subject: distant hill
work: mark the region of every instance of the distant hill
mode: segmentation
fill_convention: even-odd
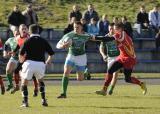
[[[38,14],[39,18],[39,22],[42,26],[47,27],[61,28],[65,27],[68,21],[68,14],[71,9],[72,11],[72,5],[77,3],[78,4],[80,5],[81,11],[82,12],[83,12],[87,9],[87,5],[90,3],[94,4],[95,5],[95,9],[98,11],[99,15],[108,14],[109,20],[112,20],[112,17],[117,16],[119,17],[125,15],[128,17],[129,21],[134,22],[135,22],[135,17],[138,11],[139,11],[139,7],[142,3],[143,4],[146,6],[147,11],[151,10],[154,4],[156,4],[160,3],[160,0],[32,0],[30,1],[34,1],[33,5]],[[0,25],[3,26],[3,25],[7,26],[7,17],[13,8],[14,5],[17,4],[19,5],[21,10],[24,10],[27,4],[27,3],[21,1],[28,1],[26,0],[0,0]],[[61,4],[60,1],[63,1]],[[27,0],[29,1],[31,0]]]

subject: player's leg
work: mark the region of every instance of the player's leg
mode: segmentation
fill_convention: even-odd
[[[41,95],[42,103],[43,106],[48,106],[47,99],[46,101],[45,88],[45,84],[43,80],[43,78],[39,79],[38,78],[39,86],[39,90]]]
[[[77,66],[76,64],[77,77],[78,82],[79,81],[83,81],[84,80],[84,76],[85,66]]]
[[[15,67],[14,61],[13,63],[12,60],[8,60],[10,61],[7,63],[6,72],[6,74],[8,82],[8,86],[6,90],[7,91],[8,91],[13,88],[13,84],[12,79],[13,77],[12,76],[13,70]]]
[[[14,71],[13,76],[14,74],[14,78],[15,84],[16,84],[14,88],[11,92],[12,94],[19,90],[19,85],[20,77],[20,73],[19,73],[21,69],[22,71],[22,65],[23,63],[18,62],[17,65],[16,69]]]
[[[123,65],[117,61],[116,60],[108,70],[108,72],[105,77],[105,82],[104,82],[102,90],[98,91],[96,91],[96,94],[102,95],[106,95],[107,89],[112,79],[113,75],[113,73],[117,71],[121,68],[123,67]]]
[[[66,59],[64,67],[64,71],[62,79],[62,91],[60,95],[61,96],[56,97],[59,98],[66,98],[67,89],[69,81],[69,76],[71,72],[73,67],[74,67],[75,63],[74,61],[75,57],[72,55],[68,54]]]
[[[34,96],[35,98],[38,94],[38,84],[37,80],[35,76],[32,77],[34,88],[33,98]]]
[[[84,73],[84,78],[88,80],[92,79],[91,78],[91,75],[88,69],[88,66],[86,66]]]
[[[72,66],[68,65],[64,65],[64,71],[62,79],[62,90],[61,95],[56,98],[66,98],[67,93],[67,89],[69,81],[69,77],[70,73],[72,70]]]
[[[28,107],[29,106],[28,103],[28,90],[27,86],[28,84],[28,80],[27,79],[23,79],[22,77],[21,82],[21,88],[22,96],[23,98],[21,107]]]
[[[117,81],[118,73],[120,71],[117,71],[113,73],[113,77],[110,85],[108,90],[108,94],[111,95],[113,92],[113,90]],[[117,56],[115,57],[108,57],[107,62],[108,70],[116,60]]]
[[[115,86],[117,81],[118,73],[120,71],[117,71],[113,73],[113,77],[110,85],[109,86],[108,93],[110,96],[113,92],[113,90]]]
[[[145,83],[141,82],[141,81],[134,77],[131,77],[132,69],[126,69],[125,67],[124,71],[125,79],[126,82],[131,83],[138,85],[142,88],[143,92],[143,94],[146,94],[147,90]]]
[[[5,92],[5,89],[3,81],[2,76],[0,76],[0,80],[1,92],[2,96]]]
[[[77,80],[81,81],[84,80],[84,72],[86,69],[87,63],[87,59],[86,54],[82,54],[84,55],[76,56],[75,59],[75,65],[77,73]]]
[[[22,66],[21,75],[20,73],[21,79],[21,88],[23,100],[22,102],[22,106],[20,107],[28,107],[29,106],[28,103],[28,90],[27,86],[28,84],[28,80],[31,80],[35,71],[35,69],[38,67],[35,67],[31,61],[25,61]],[[44,68],[45,70],[45,67]]]

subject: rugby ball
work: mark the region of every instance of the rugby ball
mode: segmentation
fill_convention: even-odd
[[[64,43],[69,43],[69,46],[73,45],[72,44],[72,39],[66,39],[65,38]]]

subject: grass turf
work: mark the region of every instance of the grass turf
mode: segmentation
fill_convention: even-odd
[[[132,75],[138,78],[160,78],[160,73],[132,73]],[[104,74],[106,73],[91,73],[92,78],[104,78]],[[46,78],[51,78],[62,77],[63,74],[46,74]],[[118,78],[124,78],[124,74],[122,73],[120,73]],[[70,77],[76,77],[76,76],[75,72],[74,74],[71,74]]]
[[[60,91],[60,86],[47,86],[46,90],[47,92],[47,100],[48,98],[49,107],[43,107],[41,106],[40,95],[36,98],[31,97],[33,89],[31,88],[33,87],[29,87],[29,101],[30,107],[28,108],[21,108],[19,107],[21,103],[21,96],[20,92],[15,93],[14,95],[10,95],[9,93],[0,96],[0,113],[3,114],[12,114],[10,113],[19,114],[159,114],[160,112],[160,91],[159,93],[160,86],[158,85],[149,85],[148,88],[148,93],[146,96],[142,95],[141,91],[139,87],[134,85],[118,85],[115,89],[114,94],[111,96],[99,96],[93,93],[98,89],[101,87],[97,86],[69,86],[68,91],[68,98],[66,99],[56,99],[57,95],[59,95]]]

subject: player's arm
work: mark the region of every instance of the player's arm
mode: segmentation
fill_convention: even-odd
[[[104,46],[102,42],[101,43],[101,44],[99,48],[100,53],[102,56],[104,61],[107,62],[107,56],[104,50],[105,47]]]
[[[23,46],[22,47],[19,52],[19,57],[18,55],[20,63],[23,63],[25,61],[26,57],[26,50],[28,47],[27,43],[25,42]]]
[[[8,51],[9,45],[8,46],[5,42],[3,49],[4,47],[3,52],[3,57],[5,58],[9,57]]]
[[[51,64],[53,57],[53,56],[55,53],[52,48],[46,40],[45,39],[46,50],[48,54],[48,57],[46,61],[45,60],[45,64]]]
[[[48,57],[46,61],[45,60],[45,64],[48,64],[46,65],[51,64],[53,57],[53,55],[48,55]]]
[[[94,41],[98,41],[107,42],[115,40],[116,39],[112,36],[91,36],[91,39],[90,40]]]
[[[70,47],[68,46],[71,45],[69,41],[70,37],[73,37],[71,36],[72,34],[70,36],[70,33],[67,34],[65,34],[62,38],[57,44],[56,47],[58,49],[62,49]]]
[[[65,42],[62,40],[61,40],[57,43],[56,48],[59,49],[63,49],[69,47],[70,43],[71,42]]]

